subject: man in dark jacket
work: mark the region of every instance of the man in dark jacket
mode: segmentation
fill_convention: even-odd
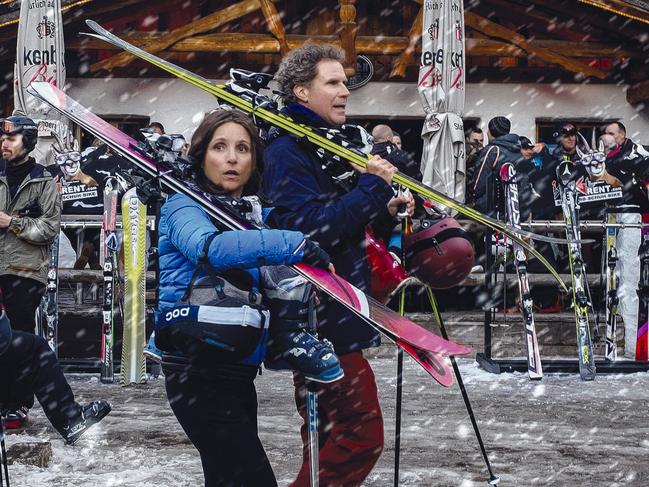
[[[395,197],[390,184],[396,167],[376,155],[361,174],[343,167],[344,180],[336,180],[322,168],[330,161],[321,159],[313,146],[293,136],[284,134],[272,141],[264,153],[263,191],[276,207],[270,218],[276,227],[300,230],[321,245],[329,254],[338,274],[367,293],[370,283],[370,272],[364,249],[364,228],[371,223],[378,234],[391,230],[399,205],[406,204],[411,215],[414,208],[413,198]],[[321,485],[360,485],[372,469],[383,449],[383,421],[373,373],[361,350],[380,344],[377,332],[342,306],[327,298],[321,298],[318,317],[320,335],[332,341],[345,374],[344,378],[332,384],[323,384],[318,386],[319,408],[320,479]],[[306,45],[292,51],[284,58],[276,75],[285,105],[283,113],[300,123],[316,127],[337,128],[345,122],[348,91],[343,66],[344,54],[339,48],[321,45]],[[304,383],[301,376],[295,374],[296,404],[305,422],[302,427],[303,462],[294,486],[309,486],[307,420]]]
[[[382,124],[378,124],[372,131],[372,135],[374,142],[371,152],[374,155],[378,155],[391,163],[402,173],[419,181],[423,180],[419,167],[419,163],[415,161],[409,153],[396,146],[393,142],[393,131],[388,125]]]
[[[512,163],[516,168],[523,159],[521,154],[519,136],[510,132],[511,124],[507,118],[499,116],[491,119],[488,125],[488,136],[489,144],[480,151],[477,160],[478,165],[474,188],[476,209],[490,216],[505,220],[504,194],[500,179],[500,171],[504,163]],[[528,219],[531,198],[531,193],[528,175],[527,171],[517,171],[517,179],[519,194],[520,221]]]

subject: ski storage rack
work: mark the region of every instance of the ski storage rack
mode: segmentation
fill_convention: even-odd
[[[502,282],[497,280],[496,259],[492,252],[491,240],[493,232],[488,229],[485,233],[485,263],[484,286],[485,291],[490,297],[484,308],[484,352],[476,354],[476,361],[481,368],[490,373],[498,374],[516,372],[527,373],[528,364],[524,354],[524,343],[521,342],[520,358],[494,358],[492,354],[493,350],[493,329],[496,325],[495,321],[497,305],[507,306],[503,299],[507,299],[505,293],[497,300],[490,298],[498,293],[498,287],[508,282],[507,266],[504,266]],[[597,374],[611,374],[644,372],[649,371],[649,361],[639,361],[624,359],[619,359],[613,362],[602,358],[602,354],[597,354],[595,363]],[[544,373],[570,373],[579,374],[579,362],[577,356],[577,347],[575,341],[573,354],[575,358],[550,358],[541,354],[542,365]],[[564,225],[562,221],[544,221],[521,223],[521,227],[530,229],[535,232],[564,230]],[[605,233],[606,223],[599,221],[581,221],[580,230],[600,230]],[[516,317],[518,321],[505,320],[506,325],[511,322],[511,326],[519,326],[521,338],[524,332],[521,313],[517,311],[511,315]],[[638,224],[617,224],[618,227],[634,227]],[[605,322],[600,322],[600,331],[605,332]],[[602,344],[606,334],[602,332],[601,340]],[[537,283],[532,279],[532,287]],[[541,340],[541,352],[543,352],[543,345]],[[574,327],[574,320],[569,324]],[[648,224],[640,224],[642,228]],[[621,327],[620,321],[617,328]],[[567,279],[569,284],[570,275]]]

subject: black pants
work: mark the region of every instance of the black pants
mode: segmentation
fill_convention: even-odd
[[[57,358],[44,339],[31,333],[14,331],[12,335],[12,341],[5,353],[0,356],[0,406],[7,410],[15,410],[24,405],[24,397],[31,397],[33,406],[33,395],[35,394],[49,420],[56,429],[60,431],[68,423],[69,419],[77,415],[80,411],[80,405],[75,402],[73,392],[64,376]]]
[[[45,292],[46,285],[33,279],[11,275],[4,275],[0,277],[0,288],[2,289],[4,302],[7,315],[11,322],[12,330],[17,330],[26,332],[35,333],[36,328],[35,317],[35,313]]]
[[[175,415],[189,438],[200,453],[205,479],[205,487],[271,487],[277,485],[276,479],[257,432],[257,398],[253,380],[257,369],[248,368],[242,376],[235,378],[226,373],[213,376],[195,374],[190,365],[183,370],[170,370],[163,365],[166,378],[166,388],[168,400]]]

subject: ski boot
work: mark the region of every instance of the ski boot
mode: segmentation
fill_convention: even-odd
[[[302,373],[307,380],[326,383],[333,382],[343,377],[344,373],[340,366],[339,360],[331,343],[327,339],[319,340],[315,335],[315,310],[313,304],[313,286],[302,277],[295,275],[279,282],[274,289],[266,289],[265,294],[267,298],[271,317],[270,324],[270,337],[265,365],[268,369],[275,370],[290,369]]]
[[[100,400],[93,402],[86,406],[81,407],[79,414],[68,423],[60,432],[67,444],[71,445],[75,443],[84,432],[93,425],[100,421],[112,410],[112,406],[106,401]]]
[[[5,419],[5,428],[8,430],[19,429],[27,425],[28,419],[29,408],[23,406],[19,408],[14,410],[8,410],[2,414]]]

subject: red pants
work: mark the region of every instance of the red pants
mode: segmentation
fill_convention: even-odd
[[[375,377],[366,359],[362,355],[362,351],[340,356],[340,362],[345,374],[343,378],[331,384],[318,384],[318,414],[320,485],[324,487],[359,486],[371,471],[381,455],[384,444],[383,418],[378,399]],[[299,413],[304,420],[301,431],[303,442],[303,463],[296,479],[290,487],[309,487],[308,431],[306,401],[306,390],[302,376],[295,373],[294,378],[296,403]]]

